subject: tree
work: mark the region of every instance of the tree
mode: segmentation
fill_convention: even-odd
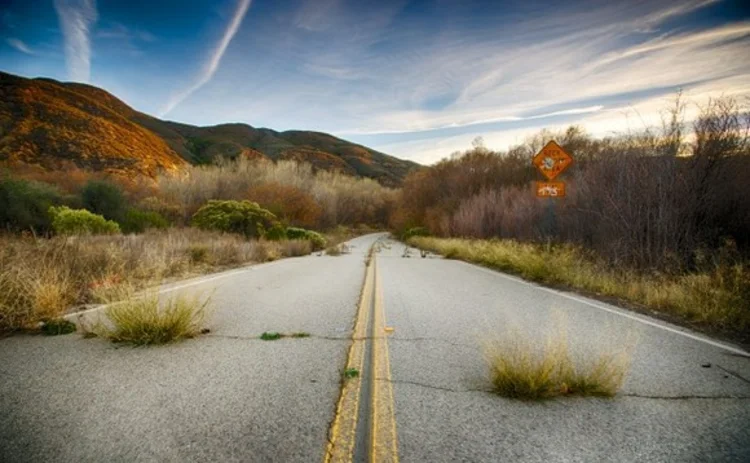
[[[30,230],[34,233],[45,233],[51,231],[51,220],[48,211],[51,206],[62,204],[63,199],[59,191],[52,186],[44,183],[11,178],[7,177],[0,177],[0,225],[3,229],[15,231]]]
[[[84,208],[109,220],[120,222],[124,220],[127,208],[126,201],[120,188],[116,185],[110,182],[101,180],[90,180],[81,191],[82,203]]]
[[[252,187],[248,192],[249,199],[258,203],[272,212],[278,217],[290,225],[313,228],[318,226],[322,213],[322,208],[311,195],[296,187],[273,182]]]

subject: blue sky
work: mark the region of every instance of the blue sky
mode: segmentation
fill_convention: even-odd
[[[198,1],[78,0],[2,0],[0,11],[0,70],[21,75],[87,82],[105,88],[141,112],[201,126],[236,121],[279,130],[303,129],[329,132],[403,158],[428,164],[468,146],[473,138],[482,135],[488,148],[501,149],[544,127],[559,129],[575,122],[597,136],[659,124],[661,111],[680,87],[694,104],[687,109],[689,119],[708,98],[722,95],[743,98],[750,95],[750,7],[737,0],[633,1],[463,1],[225,0]]]

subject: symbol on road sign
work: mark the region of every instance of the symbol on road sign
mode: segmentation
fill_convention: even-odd
[[[550,141],[533,159],[533,163],[537,168],[548,180],[552,180],[567,168],[573,161],[572,157],[567,153],[554,141]]]
[[[538,197],[564,197],[566,193],[565,187],[565,183],[561,182],[536,182],[536,193]]]

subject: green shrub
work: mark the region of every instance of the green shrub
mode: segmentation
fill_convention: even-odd
[[[65,206],[53,207],[49,207],[49,213],[52,219],[52,227],[56,233],[67,235],[94,234],[113,234],[121,232],[119,226],[116,222],[106,219],[100,215],[94,214],[84,209],[74,210]]]
[[[320,233],[302,228],[292,227],[288,227],[286,230],[286,235],[289,240],[308,240],[312,245],[314,250],[320,250],[325,248],[326,244],[326,240]]]
[[[269,240],[276,241],[284,240],[288,239],[287,233],[287,229],[282,225],[280,223],[276,223],[267,231],[264,237]]]
[[[149,229],[163,229],[168,228],[169,224],[167,220],[162,215],[157,212],[151,211],[147,211],[136,209],[128,209],[123,219],[120,223],[123,232],[128,233],[141,233]]]
[[[41,327],[41,331],[46,335],[52,336],[59,335],[69,334],[75,332],[77,327],[74,323],[62,318],[47,320]]]
[[[280,235],[282,229],[275,215],[251,201],[219,200],[211,200],[197,211],[193,216],[192,221],[193,225],[202,229],[213,230],[231,233],[238,233],[250,238],[266,238],[273,239]]]
[[[406,241],[411,238],[417,236],[429,236],[430,234],[428,229],[424,227],[413,227],[408,229],[404,232],[402,236],[402,240]]]
[[[0,229],[16,231],[31,230],[37,233],[45,233],[51,231],[51,219],[48,213],[49,207],[64,204],[63,197],[55,187],[44,183],[10,178],[11,177],[0,177]]]
[[[81,196],[83,207],[87,210],[100,215],[106,219],[121,222],[125,219],[127,207],[125,199],[121,190],[117,185],[106,181],[98,180],[91,180],[81,189]]]

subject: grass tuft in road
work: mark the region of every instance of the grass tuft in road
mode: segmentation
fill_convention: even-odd
[[[333,245],[335,246],[330,246],[327,248],[325,250],[326,255],[331,256],[339,256],[343,254],[344,252],[341,245]]]
[[[311,336],[310,333],[306,332],[295,332],[290,335],[291,338],[306,338]]]
[[[345,379],[351,379],[359,377],[360,373],[358,369],[354,368],[348,368],[344,371],[343,375]]]
[[[275,332],[263,332],[260,337],[260,339],[265,341],[278,340],[282,338],[283,337],[281,333]]]
[[[95,335],[108,339],[116,343],[125,343],[139,346],[164,344],[196,336],[201,333],[203,323],[207,314],[210,298],[203,299],[199,296],[178,296],[161,303],[157,294],[140,297],[130,297],[124,301],[115,303],[107,309],[105,313],[107,320],[100,322],[88,330]]]
[[[496,393],[504,397],[520,399],[546,399],[567,395],[613,397],[621,387],[629,370],[630,358],[627,352],[603,353],[593,357],[587,357],[575,363],[572,359],[566,333],[561,329],[558,334],[549,337],[544,345],[540,347],[517,333],[509,334],[501,340],[488,345],[486,352],[486,356],[490,372],[490,378]]]

